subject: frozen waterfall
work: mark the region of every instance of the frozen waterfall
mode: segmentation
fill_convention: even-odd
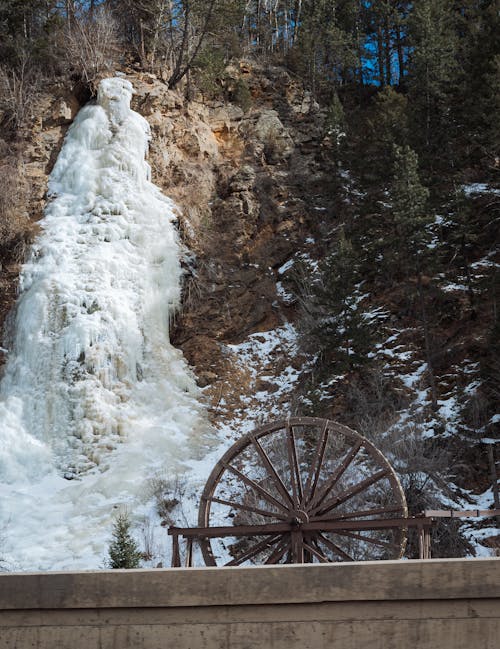
[[[145,158],[149,137],[149,124],[129,107],[133,88],[124,78],[110,78],[100,83],[97,101],[82,108],[70,129],[49,180],[50,201],[40,225],[42,230],[21,273],[20,290],[0,395],[0,556],[19,569],[95,568],[102,564],[116,506],[125,505],[134,512],[144,504],[146,479],[160,472],[176,470],[184,460],[194,459],[203,443],[203,413],[197,401],[196,386],[180,353],[169,343],[168,322],[179,299],[180,264],[173,203],[150,182],[150,170]]]

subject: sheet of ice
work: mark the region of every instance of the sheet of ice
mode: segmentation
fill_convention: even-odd
[[[10,566],[22,569],[96,568],[102,563],[116,507],[125,504],[133,514],[145,502],[145,479],[159,471],[173,472],[203,454],[205,424],[194,381],[180,353],[169,344],[168,321],[179,300],[180,262],[173,203],[150,182],[150,169],[145,160],[150,133],[147,121],[129,108],[133,87],[123,77],[101,81],[97,101],[84,107],[69,130],[49,181],[50,201],[41,224],[42,230],[21,273],[19,296],[7,364],[0,390],[0,532],[4,539],[1,555]]]

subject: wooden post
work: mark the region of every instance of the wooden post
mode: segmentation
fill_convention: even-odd
[[[173,545],[171,567],[181,567],[180,557],[179,540],[178,534],[174,533],[173,532],[172,537]]]
[[[300,564],[304,563],[304,551],[302,533],[301,531],[292,531],[291,534],[292,561],[293,563]]]
[[[488,455],[490,467],[490,472],[494,502],[495,509],[500,509],[500,499],[499,492],[498,477],[494,452],[493,444],[488,444]],[[497,521],[497,527],[498,525],[498,519]]]
[[[421,523],[417,528],[419,547],[419,559],[424,559],[424,531],[423,526]]]
[[[429,526],[425,526],[424,529],[424,558],[427,559],[431,559],[431,527]]]
[[[187,540],[187,547],[185,565],[187,567],[192,567],[193,565],[193,537],[188,537]]]

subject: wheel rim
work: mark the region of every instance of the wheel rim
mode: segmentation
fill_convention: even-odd
[[[199,527],[211,527],[222,525],[251,525],[286,522],[293,525],[292,532],[232,540],[202,539],[200,543],[206,565],[241,565],[245,563],[283,563],[322,562],[401,558],[406,542],[406,528],[361,531],[349,529],[332,531],[321,529],[325,523],[343,521],[349,528],[349,522],[374,521],[392,517],[407,518],[407,509],[404,494],[397,476],[385,457],[372,443],[352,429],[327,419],[296,417],[263,426],[242,437],[227,451],[215,466],[205,485],[199,509]],[[316,523],[314,532],[304,532],[301,526],[306,523]]]

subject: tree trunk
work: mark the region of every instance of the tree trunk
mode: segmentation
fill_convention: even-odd
[[[424,337],[425,354],[429,375],[429,383],[431,395],[431,406],[433,411],[437,411],[437,391],[435,377],[432,360],[432,356],[430,338],[429,324],[423,291],[421,272],[418,270],[417,279],[417,284],[421,315]]]
[[[494,499],[494,505],[495,509],[500,509],[500,496],[499,491],[498,476],[495,457],[494,448],[493,444],[488,444],[488,457],[490,468],[490,474],[492,486],[493,495]],[[499,526],[499,522],[497,518],[497,526]]]
[[[295,0],[294,15],[293,33],[292,40],[292,46],[295,45],[298,35],[301,16],[302,0]]]
[[[396,28],[396,43],[398,62],[398,81],[399,85],[402,85],[404,78],[404,72],[405,68],[404,59],[403,43],[401,31],[401,26],[398,24]]]
[[[474,310],[475,299],[473,287],[472,282],[472,278],[470,270],[470,266],[468,260],[465,239],[465,235],[462,235],[461,240],[461,252],[463,264],[464,271],[466,279],[469,302],[473,317],[475,314],[475,308]]]
[[[379,77],[379,82],[381,87],[385,86],[384,63],[384,50],[383,43],[382,30],[380,24],[377,27],[377,50]]]
[[[391,84],[392,76],[392,63],[391,59],[392,55],[391,34],[389,21],[389,17],[386,13],[384,20],[384,31],[385,41],[384,45],[385,55],[386,79],[387,86]]]
[[[174,69],[172,74],[168,81],[169,88],[173,88],[189,71],[200,49],[207,34],[209,25],[211,20],[215,4],[217,0],[211,0],[206,10],[204,23],[199,36],[197,44],[189,55],[189,39],[190,17],[190,5],[186,1],[186,7],[183,37],[182,42]]]

